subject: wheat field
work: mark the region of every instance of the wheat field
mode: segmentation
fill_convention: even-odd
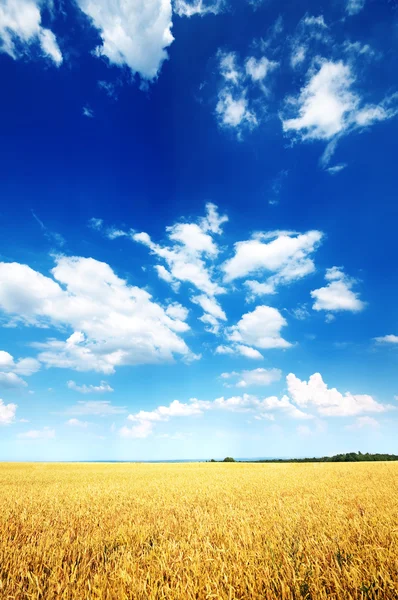
[[[317,599],[398,598],[398,463],[320,464],[224,464],[220,463],[166,464],[40,464],[0,464],[0,599],[149,599]]]

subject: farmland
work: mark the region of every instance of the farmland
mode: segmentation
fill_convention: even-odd
[[[398,463],[380,463],[346,464],[226,464],[221,463],[163,464],[74,464],[16,463],[0,464],[0,598],[9,599],[170,599],[311,599],[398,598]]]

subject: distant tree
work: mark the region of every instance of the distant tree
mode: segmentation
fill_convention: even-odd
[[[211,459],[210,462],[216,462],[215,459]]]
[[[222,461],[225,462],[235,462],[235,459],[231,457],[227,457]]]

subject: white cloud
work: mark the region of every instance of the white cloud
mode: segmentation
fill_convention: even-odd
[[[231,346],[218,345],[215,351],[216,354],[229,355],[234,354],[234,350]]]
[[[40,369],[40,362],[33,358],[23,358],[15,361],[12,355],[5,351],[0,351],[0,387],[9,389],[26,387],[27,384],[19,375],[29,376],[36,372]]]
[[[206,296],[205,294],[204,294],[190,298],[192,302],[199,305],[203,310],[205,314],[199,319],[210,326],[209,330],[214,333],[217,334],[219,330],[219,321],[226,321],[227,319],[226,315],[217,300],[213,297]]]
[[[122,414],[126,412],[126,407],[112,405],[110,401],[78,401],[76,405],[69,407],[63,414],[74,416],[86,416],[88,415],[104,417],[117,414]]]
[[[264,56],[257,60],[255,57],[250,57],[246,59],[245,66],[246,74],[251,77],[253,82],[262,82],[268,74],[268,73],[278,67],[278,63],[274,61],[270,60]]]
[[[289,394],[295,404],[301,408],[315,408],[320,415],[327,416],[354,416],[366,413],[380,413],[393,408],[389,405],[380,404],[368,395],[354,395],[347,391],[344,395],[335,388],[329,389],[324,382],[320,373],[316,373],[310,376],[308,382],[302,381],[290,372],[286,379]]]
[[[247,125],[250,129],[258,124],[256,116],[248,107],[249,103],[244,92],[240,92],[236,94],[232,94],[230,91],[222,90],[219,95],[218,101],[216,107],[216,112],[219,118],[219,121],[223,126],[235,128],[239,126]]]
[[[389,334],[384,336],[379,337],[375,337],[374,339],[377,343],[384,344],[398,344],[398,336],[393,334]]]
[[[22,358],[15,361],[12,355],[5,351],[0,351],[0,370],[4,372],[12,372],[18,375],[28,376],[33,374],[39,370],[41,365],[39,361],[34,358],[26,357],[28,358]]]
[[[177,400],[173,400],[169,406],[160,406],[152,411],[141,411],[138,413],[129,415],[128,419],[132,421],[167,421],[173,417],[184,417],[202,414],[202,410],[197,401],[194,400],[190,403],[182,403]]]
[[[266,295],[272,295],[276,293],[275,284],[274,282],[262,283],[256,280],[245,280],[244,284],[250,291],[247,297],[247,301],[254,301],[258,297]]]
[[[155,267],[154,267],[157,272],[159,278],[170,284],[174,292],[178,292],[180,288],[181,283],[175,279],[167,269],[162,265],[155,265]]]
[[[364,309],[366,304],[359,299],[359,294],[351,290],[357,280],[349,278],[345,275],[341,268],[337,267],[332,267],[326,271],[325,279],[330,282],[325,287],[311,291],[311,297],[315,299],[315,303],[313,305],[313,309],[317,311],[325,310],[328,311],[343,311],[358,312]]]
[[[174,38],[171,33],[172,21],[172,13],[171,0],[132,0],[128,2],[124,0],[77,0],[81,10],[92,19],[94,25],[99,31],[103,43],[96,48],[97,55],[106,57],[112,65],[129,67],[133,74],[139,73],[142,78],[149,81],[157,78],[163,62],[168,58],[166,48],[172,43]]]
[[[208,202],[206,206],[206,217],[199,220],[199,223],[179,223],[166,228],[167,235],[171,243],[169,246],[162,246],[153,242],[148,234],[143,232],[132,235],[132,239],[147,246],[154,255],[163,259],[166,263],[169,270],[163,269],[160,276],[171,283],[175,280],[192,284],[199,290],[210,296],[222,293],[226,290],[212,280],[213,272],[213,262],[217,257],[219,250],[210,233],[221,233],[221,224],[226,221],[226,217],[219,217],[216,206]],[[159,267],[156,267],[159,273]]]
[[[100,393],[105,393],[114,391],[112,387],[107,383],[105,381],[101,381],[100,385],[97,386],[84,384],[80,386],[75,383],[75,382],[71,380],[66,383],[68,388],[83,394]]]
[[[19,377],[14,373],[10,372],[0,372],[0,388],[5,389],[16,389],[20,388],[27,387],[27,383],[23,379]]]
[[[245,388],[252,385],[259,386],[266,386],[278,381],[281,379],[282,373],[280,369],[273,368],[271,369],[258,368],[251,370],[244,370],[240,372],[223,373],[221,377],[226,380],[230,381],[231,379],[238,380],[233,383],[223,384],[229,387]]]
[[[345,65],[341,62],[334,63],[329,61],[322,61],[319,71],[312,75],[306,86],[303,87],[298,97],[289,99],[287,108],[299,113],[295,118],[282,118],[283,131],[288,132],[296,132],[304,140],[320,139],[328,140],[348,127],[350,114],[358,108],[359,97],[350,90],[351,86],[354,80],[349,66]]]
[[[349,15],[354,15],[358,13],[364,8],[365,4],[365,0],[348,0],[346,6],[346,10]]]
[[[39,361],[37,359],[28,357],[30,358],[23,358],[18,360],[13,368],[13,370],[16,374],[25,376],[29,376],[39,371],[41,366]]]
[[[283,130],[297,140],[306,141],[321,140],[329,142],[321,159],[320,164],[325,168],[333,155],[339,138],[353,131],[362,130],[378,122],[393,118],[398,114],[398,94],[393,94],[383,99],[377,104],[367,104],[363,105],[361,96],[351,88],[356,80],[351,64],[345,64],[341,61],[335,62],[317,58],[318,70],[311,66],[307,75],[308,81],[296,97],[288,97],[285,102],[285,109],[281,115]]]
[[[363,417],[358,417],[352,425],[347,426],[347,429],[356,430],[365,428],[378,429],[380,426],[380,424],[375,418],[367,416],[361,416]]]
[[[84,421],[80,421],[80,420],[75,418],[71,418],[65,423],[69,426],[81,428],[87,428],[89,424],[89,423]]]
[[[44,429],[38,430],[30,430],[26,432],[20,433],[16,436],[20,439],[33,440],[47,440],[55,438],[55,430],[47,427],[42,428]]]
[[[162,421],[167,422],[170,418],[179,417],[186,417],[199,415],[203,414],[203,409],[196,400],[192,400],[189,404],[182,403],[177,400],[173,400],[169,406],[160,406],[152,411],[139,411],[138,413],[129,415],[127,419],[137,424],[130,427],[124,427],[120,429],[119,433],[122,437],[141,438],[145,438],[153,433],[154,422],[158,422]],[[207,403],[201,403],[202,406]]]
[[[184,321],[186,320],[189,314],[189,310],[188,309],[177,302],[172,302],[167,306],[166,310],[166,314],[172,318],[177,320]]]
[[[340,172],[344,169],[345,169],[347,165],[345,164],[340,164],[330,167],[326,168],[326,170],[329,174],[334,175]]]
[[[117,239],[121,237],[125,237],[128,236],[128,233],[122,230],[112,227],[107,229],[105,235],[108,239],[112,240]]]
[[[128,420],[135,424],[131,427],[124,426],[119,431],[119,436],[134,438],[145,438],[151,435],[154,431],[156,424],[169,421],[173,418],[186,418],[200,416],[207,412],[218,411],[225,411],[235,413],[253,413],[261,419],[273,420],[275,412],[294,419],[312,419],[313,416],[302,411],[292,404],[286,395],[279,399],[275,396],[260,399],[252,395],[244,394],[240,396],[233,396],[228,398],[220,397],[212,401],[200,400],[193,398],[187,403],[182,403],[177,400],[172,401],[169,406],[160,406],[151,411],[142,411],[128,416]]]
[[[325,22],[323,15],[316,16],[309,16],[307,13],[299,22],[295,33],[290,42],[291,49],[290,62],[292,68],[295,69],[303,64],[305,60],[310,54],[313,55],[314,49],[314,44],[319,45],[327,45],[330,41],[330,36],[328,32],[328,27]],[[309,52],[311,47],[311,53]]]
[[[237,53],[218,51],[219,71],[221,81],[216,108],[216,115],[220,126],[235,129],[239,138],[244,128],[251,129],[258,125],[262,115],[259,108],[260,104],[264,113],[264,96],[269,92],[266,83],[270,73],[277,68],[278,63],[263,56],[257,58],[253,56],[247,57],[240,66]],[[261,103],[256,105],[259,94],[261,94]]]
[[[41,48],[42,54],[49,58],[58,66],[62,63],[62,55],[53,32],[41,26],[41,16],[40,9],[41,3],[37,0],[3,0],[0,6],[0,52],[6,53],[14,59],[20,58],[24,55],[30,55],[35,45]]]
[[[1,398],[0,401],[0,425],[6,425],[10,424],[14,422],[16,413],[17,405],[12,403],[6,404],[4,402]]]
[[[280,334],[281,329],[288,323],[276,308],[263,305],[264,306],[257,306],[254,311],[244,314],[239,322],[234,326],[230,328],[229,339],[234,342],[263,349],[280,348],[289,348],[292,344],[283,339]]]
[[[227,215],[219,215],[218,208],[214,203],[208,202],[206,205],[206,213],[205,217],[201,218],[199,221],[202,231],[206,232],[210,232],[214,234],[223,234],[222,225],[230,220]]]
[[[249,359],[257,360],[261,360],[263,359],[263,355],[257,350],[249,346],[248,346],[241,344],[236,344],[234,347],[234,351],[239,354]]]
[[[126,365],[154,363],[173,360],[175,354],[188,359],[194,357],[179,334],[190,329],[185,322],[170,317],[162,306],[152,301],[149,293],[120,279],[107,264],[88,258],[59,256],[55,258],[56,265],[52,270],[53,279],[47,277],[25,265],[17,263],[0,263],[0,307],[7,313],[13,316],[14,321],[29,325],[46,326],[50,324],[61,329],[68,325],[74,332],[66,341],[51,339],[44,343],[33,345],[41,351],[38,359],[47,366],[71,368],[81,371],[92,370],[112,374],[117,366]]]
[[[209,14],[218,15],[223,9],[225,4],[224,0],[174,0],[174,12],[180,16],[190,17],[195,15],[204,16]]]
[[[303,234],[276,231],[267,233],[257,233],[249,240],[236,243],[234,256],[225,262],[222,268],[225,274],[225,281],[228,282],[254,274],[259,275],[265,272],[272,274],[263,282],[248,280],[245,284],[251,291],[251,297],[259,295],[275,293],[275,288],[280,284],[286,284],[310,274],[316,269],[311,256],[315,251],[322,239],[323,235],[320,231],[310,231]]]
[[[360,128],[365,128],[370,126],[377,122],[378,122],[390,119],[394,117],[398,114],[398,92],[386,97],[378,105],[370,104],[366,105],[356,112],[354,116],[354,124]]]

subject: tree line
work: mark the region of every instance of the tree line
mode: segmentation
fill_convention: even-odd
[[[213,458],[208,462],[234,462],[257,463],[307,463],[330,462],[360,462],[393,461],[398,461],[398,455],[377,453],[363,453],[359,451],[358,452],[354,452],[338,454],[330,457],[326,456],[322,457],[304,458],[276,458],[253,460],[236,460],[230,456],[221,461],[217,461]]]

